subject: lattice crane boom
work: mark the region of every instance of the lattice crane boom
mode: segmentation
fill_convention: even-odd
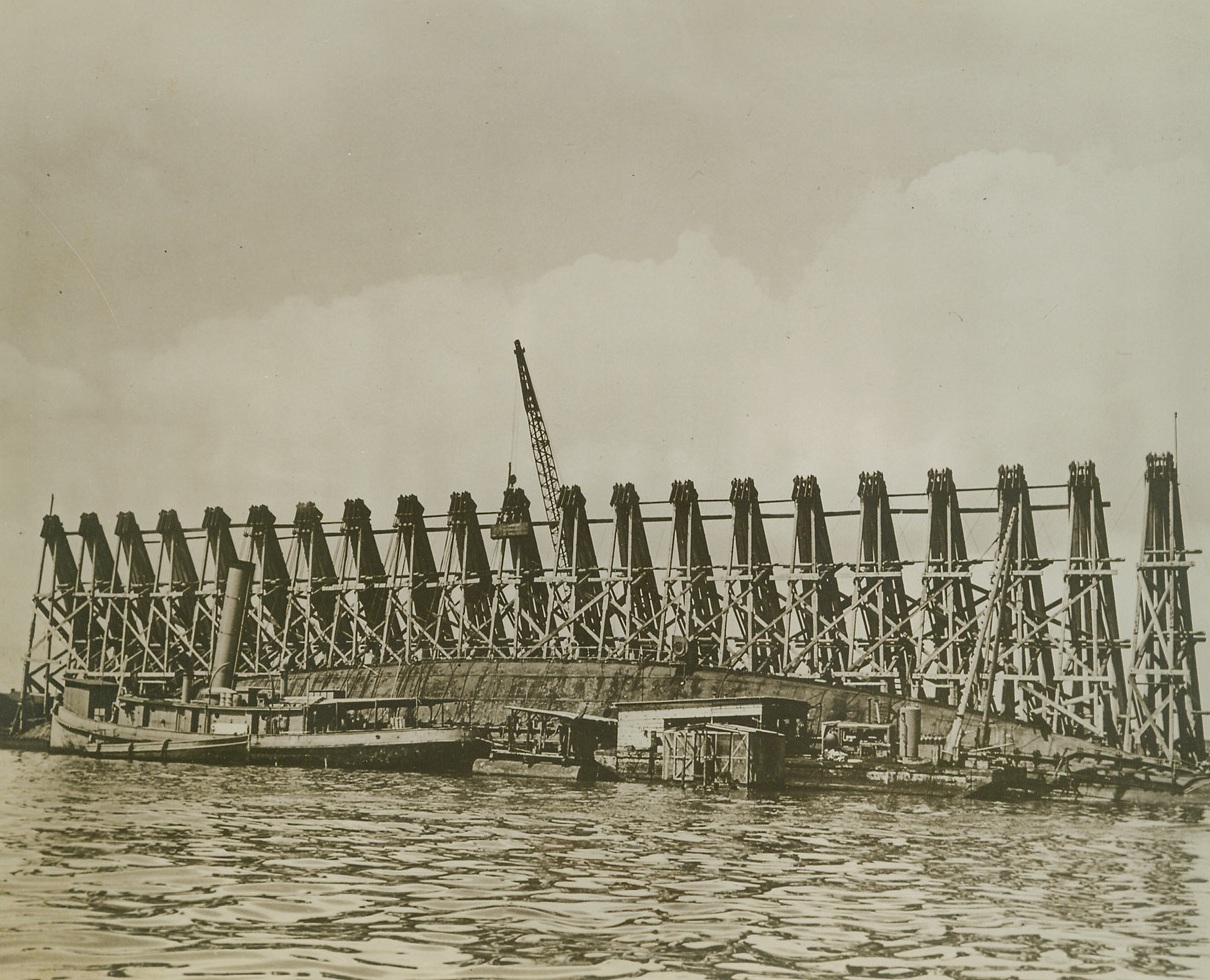
[[[517,339],[514,348],[533,453],[542,495],[544,508],[549,522],[552,539],[558,549],[559,543],[559,523],[558,495],[561,487],[549,438],[525,357],[525,350]]]

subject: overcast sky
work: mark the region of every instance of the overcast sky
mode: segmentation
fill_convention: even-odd
[[[110,533],[117,510],[133,510],[146,529],[169,506],[190,526],[214,503],[238,519],[264,501],[285,521],[301,499],[338,518],[345,497],[363,497],[386,528],[398,493],[414,492],[438,514],[453,490],[470,489],[484,510],[497,506],[511,456],[532,499],[540,499],[517,404],[512,338],[525,343],[564,481],[583,485],[592,512],[605,516],[612,483],[633,480],[644,498],[665,498],[672,479],[693,478],[705,496],[724,496],[731,477],[753,475],[764,497],[787,497],[795,473],[816,473],[828,505],[847,506],[863,469],[883,469],[892,491],[923,491],[929,467],[952,466],[960,486],[994,484],[997,464],[1020,461],[1034,483],[1063,482],[1070,459],[1094,459],[1112,507],[1111,547],[1125,559],[1118,604],[1133,609],[1145,454],[1172,448],[1173,412],[1179,412],[1182,493],[1191,544],[1210,544],[1207,375],[1210,350],[1210,7],[1203,3],[726,3],[0,3],[0,685],[18,682],[49,496],[71,530],[82,511],[97,511]],[[1210,622],[1206,566],[1195,569],[1195,622]]]

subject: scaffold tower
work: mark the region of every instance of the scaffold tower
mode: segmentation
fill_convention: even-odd
[[[561,487],[556,498],[555,541],[538,532],[528,495],[511,482],[495,516],[481,515],[470,492],[452,493],[448,508],[429,515],[415,494],[399,494],[392,527],[377,531],[364,499],[347,499],[340,521],[326,521],[314,502],[299,503],[292,522],[279,524],[267,505],[252,506],[243,524],[213,505],[192,528],[169,508],[146,530],[129,510],[117,515],[110,540],[96,513],[84,512],[75,531],[52,513],[41,525],[42,560],[24,672],[24,711],[45,716],[70,672],[163,685],[209,674],[227,569],[242,559],[254,568],[238,656],[238,674],[261,678],[326,668],[371,670],[432,660],[501,658],[672,665],[686,679],[698,671],[816,680],[897,701],[916,699],[958,709],[967,731],[984,732],[993,720],[1015,721],[1042,736],[1070,736],[1187,766],[1204,760],[1203,732],[1188,574],[1194,552],[1185,543],[1174,459],[1163,453],[1147,458],[1147,501],[1133,633],[1125,640],[1113,586],[1116,570],[1097,470],[1089,461],[1072,463],[1065,482],[1029,486],[1021,466],[1004,466],[993,487],[959,487],[949,469],[930,470],[925,491],[890,494],[881,473],[863,474],[855,511],[827,511],[815,477],[794,477],[789,499],[762,500],[752,479],[736,478],[725,496],[705,499],[690,480],[676,481],[666,497],[642,500],[632,483],[614,485],[609,518],[593,518],[580,487]],[[846,562],[835,554],[834,532],[856,541],[856,557]],[[1038,526],[1047,541],[1067,539],[1066,554],[1042,554]]]

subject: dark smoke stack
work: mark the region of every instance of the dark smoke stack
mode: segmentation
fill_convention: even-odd
[[[211,691],[233,688],[235,669],[244,621],[244,613],[250,593],[255,565],[251,562],[232,561],[229,566],[219,628],[210,678]]]

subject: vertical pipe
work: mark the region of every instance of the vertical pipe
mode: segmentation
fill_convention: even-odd
[[[911,760],[917,760],[919,756],[919,749],[921,730],[922,710],[919,704],[910,703],[903,706],[900,712],[901,740],[901,757]]]
[[[255,565],[251,562],[235,560],[229,565],[217,641],[210,677],[210,687],[212,691],[232,688],[234,684],[236,663],[243,629],[245,609],[250,593]]]

